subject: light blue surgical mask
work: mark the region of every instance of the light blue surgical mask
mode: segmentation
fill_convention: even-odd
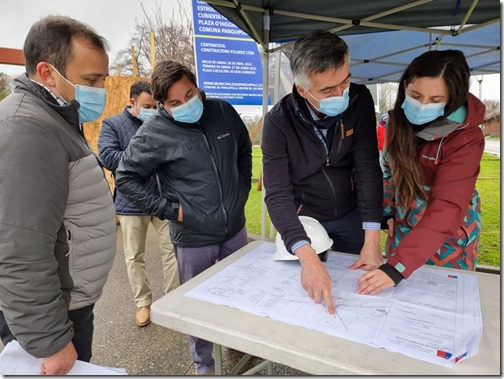
[[[82,85],[75,85],[66,78],[57,70],[51,65],[52,68],[67,82],[75,88],[75,99],[79,104],[80,106],[78,110],[79,122],[81,123],[93,121],[99,118],[103,112],[106,102],[106,92],[105,88],[99,88]]]
[[[309,92],[307,91],[312,97],[320,102],[320,107],[316,109],[318,109],[318,111],[329,116],[336,116],[340,114],[346,110],[349,104],[349,87],[343,91],[343,96],[335,96],[327,98],[319,99],[315,97]]]
[[[444,109],[447,103],[446,102],[440,103],[431,103],[423,104],[407,95],[401,107],[402,108],[407,119],[413,124],[417,125],[421,125],[432,121],[438,118],[444,114]]]
[[[106,104],[106,92],[105,88],[97,88],[88,86],[80,85],[75,85],[75,100],[80,104],[80,108],[78,109],[79,119],[80,123],[93,121],[99,118],[103,112]]]
[[[185,103],[179,106],[169,109],[171,111],[173,118],[177,121],[187,123],[196,123],[201,118],[203,111],[203,104],[197,93],[195,96]]]
[[[156,109],[154,109],[140,108],[140,112],[137,118],[144,122],[153,117],[158,113]]]

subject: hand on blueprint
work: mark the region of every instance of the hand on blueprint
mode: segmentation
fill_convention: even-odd
[[[56,353],[51,356],[44,358],[40,370],[40,375],[65,375],[71,370],[75,363],[77,359],[77,353],[74,346],[71,340],[63,349]]]
[[[375,269],[367,273],[366,273],[359,278],[357,282],[358,288],[356,293],[366,295],[369,294],[376,294],[385,289],[389,288],[394,287],[395,283],[385,272],[379,269]]]
[[[380,247],[380,230],[365,230],[365,241],[363,246],[361,250],[359,258],[351,266],[347,267],[352,270],[355,269],[362,269],[367,271],[375,269],[383,264],[383,258]]]
[[[304,245],[296,250],[295,253],[298,257],[301,263],[301,282],[302,286],[311,298],[315,300],[316,303],[321,303],[323,299],[331,316],[335,313],[332,297],[332,280],[327,270],[311,246],[312,245]]]

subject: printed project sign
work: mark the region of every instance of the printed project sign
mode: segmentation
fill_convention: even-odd
[[[224,99],[234,105],[261,105],[263,88],[262,81],[262,67],[260,55],[255,41],[209,5],[203,1],[192,0],[195,42],[194,44],[196,63],[198,86],[203,89],[208,97]]]

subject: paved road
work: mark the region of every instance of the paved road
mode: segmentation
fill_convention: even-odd
[[[112,270],[104,289],[102,297],[95,306],[95,325],[92,363],[108,366],[126,368],[129,375],[140,375],[171,376],[194,375],[194,368],[189,351],[186,335],[168,329],[151,323],[147,327],[140,328],[134,323],[135,308],[130,285],[127,277],[122,242],[122,234],[118,226],[117,237],[117,252]],[[162,297],[162,274],[161,261],[154,229],[150,225],[147,237],[145,258],[154,300]],[[224,372],[229,372],[244,354],[224,347],[223,352],[223,366]],[[286,366],[274,364],[274,375],[289,375],[295,376],[307,374]],[[247,364],[240,372],[250,369],[253,364]],[[256,364],[262,361],[258,358],[253,358],[251,363]],[[266,368],[255,375],[267,375]],[[4,347],[0,341],[0,351]]]
[[[495,155],[500,157],[500,148],[501,148],[500,144],[500,140],[498,140],[486,138],[485,141],[485,152],[486,152],[490,154]]]
[[[95,308],[95,332],[92,363],[125,368],[129,375],[146,375],[167,376],[194,375],[194,368],[189,351],[186,335],[168,329],[152,323],[140,329],[134,322],[135,307],[130,286],[127,277],[122,242],[122,234],[118,226],[117,252],[113,267],[101,298]],[[146,263],[154,299],[162,297],[162,275],[161,260],[154,229],[149,225],[146,248]],[[230,371],[244,354],[233,350],[223,349],[223,366],[224,372]],[[274,375],[307,375],[302,372],[285,366],[276,364],[274,368]],[[258,358],[253,358],[252,362],[256,364],[262,361]],[[249,364],[239,372],[243,372],[253,366]],[[257,375],[267,375],[266,368]]]

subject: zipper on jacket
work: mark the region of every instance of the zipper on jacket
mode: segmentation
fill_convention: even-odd
[[[312,124],[312,123],[305,119],[301,111],[298,109],[298,117],[304,122],[314,129],[315,133],[320,133],[320,138],[317,134],[318,139],[323,143],[326,154],[326,160],[325,167],[330,166],[329,157],[329,153],[328,148],[321,139],[321,137],[324,138],[324,137],[318,129],[317,127]],[[337,200],[336,191],[323,167],[322,171],[328,183],[330,188],[333,195],[335,206],[334,210],[336,218],[338,215],[337,206],[336,208]],[[342,140],[341,137],[338,141],[338,148],[337,153],[339,153],[342,145]],[[342,136],[344,132],[342,126],[342,117],[338,122],[340,127],[342,131]],[[335,132],[336,134],[336,129]]]
[[[330,166],[329,155],[329,151],[327,141],[323,134],[321,133],[319,129],[308,120],[305,119],[301,111],[302,110],[298,110],[298,116],[300,119],[311,127],[312,127],[314,132],[316,136],[322,144],[323,145],[326,157],[325,162],[325,166]]]
[[[225,232],[227,236],[228,230],[228,216],[225,208],[223,202],[223,193],[221,179],[216,165],[215,160],[211,152],[211,149],[206,135],[204,131],[200,128],[202,132],[210,157],[211,161],[215,176],[216,174],[218,184],[220,200],[221,209],[222,209],[225,219]]]
[[[434,164],[435,165],[437,166],[439,162],[440,153],[441,147],[445,137],[442,137],[440,140],[437,151],[435,159]]]
[[[330,180],[324,168],[323,167],[322,171],[328,183],[333,195],[335,204],[334,203],[334,207],[335,217],[338,217],[337,204],[337,198],[335,189]]]

